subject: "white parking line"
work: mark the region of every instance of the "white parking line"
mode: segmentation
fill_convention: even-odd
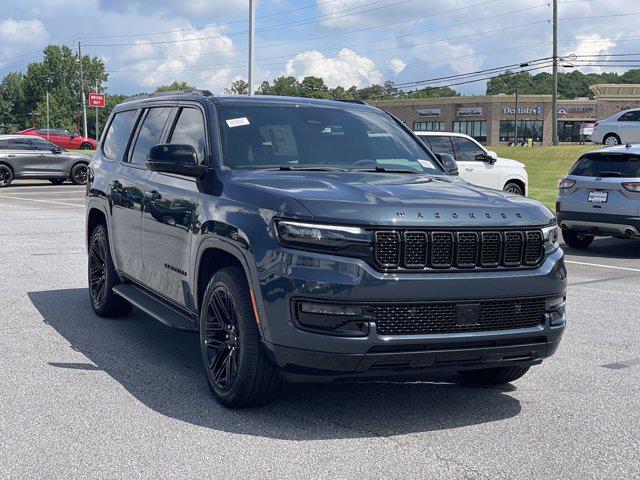
[[[79,204],[63,202],[59,202],[46,200],[42,200],[26,198],[12,196],[4,195],[0,195],[0,199],[4,198],[11,199],[28,201],[53,204],[71,206],[80,207],[84,207],[85,205],[83,204]]]
[[[640,268],[635,268],[623,267],[607,265],[591,263],[568,260],[565,260],[565,263],[597,267],[612,269],[619,270],[636,272],[640,272]]]

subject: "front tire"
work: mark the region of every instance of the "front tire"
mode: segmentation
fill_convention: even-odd
[[[10,185],[14,178],[13,171],[9,166],[0,163],[0,188],[6,187]]]
[[[88,272],[89,294],[94,313],[102,317],[112,318],[126,316],[133,308],[131,304],[113,292],[113,287],[118,284],[120,280],[115,270],[111,256],[109,247],[107,231],[104,225],[98,225],[92,233],[88,250]]]
[[[88,167],[86,163],[78,163],[72,168],[70,173],[70,177],[73,183],[77,185],[82,185],[86,184]]]
[[[594,240],[594,236],[576,232],[571,230],[562,230],[562,236],[565,244],[572,248],[581,249],[585,249],[589,247]]]
[[[243,270],[238,267],[230,267],[219,270],[211,279],[204,295],[200,316],[200,336],[201,352],[208,384],[216,400],[225,407],[238,408],[263,405],[271,400],[278,392],[281,381],[275,368],[266,357],[261,344],[249,288]]]
[[[80,150],[94,150],[93,146],[89,143],[84,143],[80,146]]]
[[[620,145],[621,141],[620,137],[616,134],[608,134],[604,137],[603,142],[603,144],[607,146],[611,146]]]
[[[505,184],[503,191],[515,194],[522,196],[524,195],[524,191],[521,185],[516,182],[510,181]]]
[[[464,382],[474,385],[491,386],[495,386],[509,383],[518,379],[525,375],[528,371],[530,367],[514,366],[507,367],[503,367],[484,369],[459,371],[458,373],[462,378]]]

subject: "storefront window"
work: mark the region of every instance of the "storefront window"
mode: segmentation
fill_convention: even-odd
[[[524,142],[530,138],[535,142],[540,143],[543,141],[543,121],[539,120],[518,120],[518,138],[519,142]],[[514,141],[515,127],[515,120],[500,120],[499,141],[502,142],[508,142],[510,143]]]
[[[482,143],[486,143],[487,139],[487,122],[483,120],[476,121],[453,121],[453,131],[458,133],[462,133],[470,136]]]
[[[581,121],[558,121],[558,138],[560,142],[572,142],[577,143],[581,141],[580,136],[580,131]]]
[[[413,131],[444,131],[444,122],[436,121],[430,122],[413,122]]]

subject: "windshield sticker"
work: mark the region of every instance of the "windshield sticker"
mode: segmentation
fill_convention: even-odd
[[[433,162],[423,159],[417,159],[418,163],[420,163],[421,166],[425,168],[433,168]]]
[[[241,118],[227,119],[226,121],[227,125],[231,128],[241,126],[251,125],[250,124],[249,120],[245,117],[239,117]]]

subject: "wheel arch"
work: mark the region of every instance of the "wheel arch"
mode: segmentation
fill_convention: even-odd
[[[15,176],[15,172],[11,164],[5,161],[0,160],[0,164],[3,165],[7,166],[11,171],[14,176]]]
[[[103,209],[95,205],[90,205],[87,212],[86,225],[86,241],[88,245],[90,239],[93,232],[97,226],[103,224],[108,231],[107,217]]]
[[[617,138],[620,143],[622,143],[622,139],[619,133],[610,131],[603,135],[602,139],[602,143],[605,144],[607,138],[612,136]]]
[[[515,183],[519,185],[524,193],[525,197],[528,194],[527,189],[527,185],[523,178],[517,177],[508,177],[504,182],[503,187],[503,191],[504,189],[508,183]]]

